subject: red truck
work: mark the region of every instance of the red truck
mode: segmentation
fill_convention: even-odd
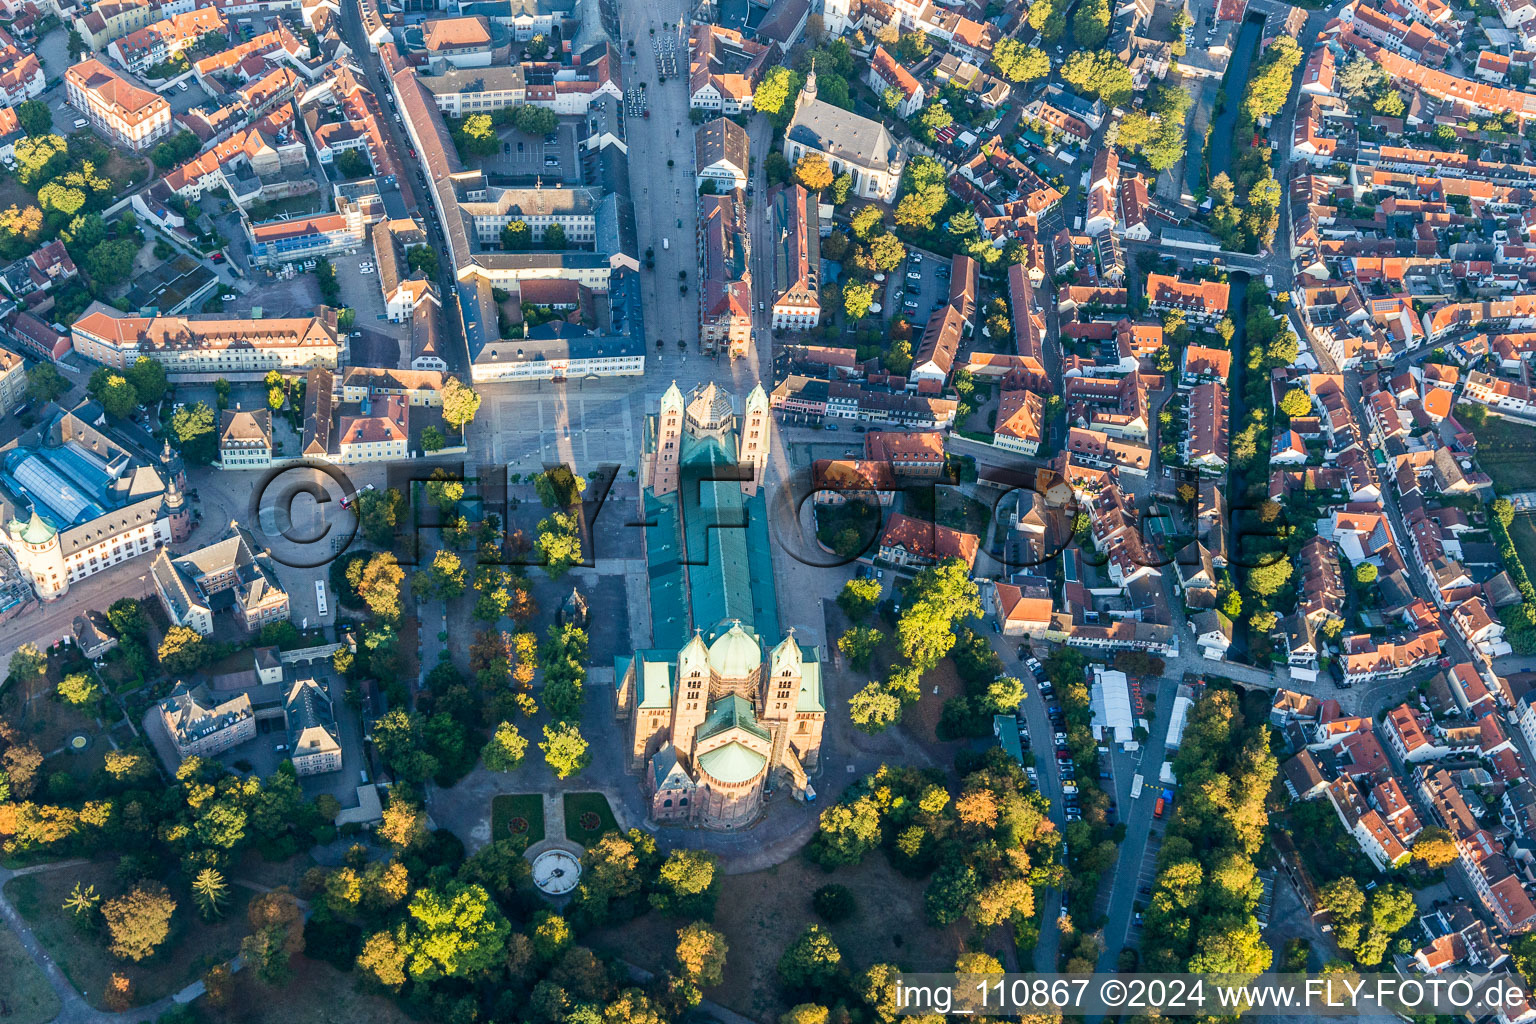
[[[1162,819],[1165,811],[1166,802],[1163,796],[1159,795],[1156,801],[1154,812],[1155,819]]]

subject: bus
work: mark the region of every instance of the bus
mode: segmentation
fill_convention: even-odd
[[[318,614],[323,617],[328,614],[328,606],[325,585],[323,580],[315,580],[315,586]]]

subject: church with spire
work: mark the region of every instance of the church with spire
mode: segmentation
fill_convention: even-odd
[[[813,66],[795,100],[794,113],[784,136],[784,156],[792,167],[808,153],[821,154],[835,175],[849,174],[851,181],[851,195],[887,203],[894,202],[906,160],[906,153],[881,121],[868,118],[819,99],[817,77]]]
[[[760,818],[768,794],[786,788],[799,798],[815,797],[806,773],[818,763],[826,713],[819,650],[798,640],[792,627],[781,631],[762,483],[770,445],[771,418],[766,394],[756,386],[737,413],[731,395],[709,382],[685,397],[674,382],[646,423],[642,497],[652,626],[650,646],[616,660],[616,714],[626,725],[629,767],[642,776],[654,821],[724,829],[746,828]]]
[[[166,445],[157,459],[108,431],[98,406],[89,401],[71,411],[60,411],[0,452],[0,522],[6,523],[0,541],[8,548],[39,599],[50,602],[65,595],[71,584],[118,563],[186,539],[191,530],[191,511],[184,492],[185,480],[181,459]]]

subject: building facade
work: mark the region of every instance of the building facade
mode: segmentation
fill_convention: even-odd
[[[110,142],[137,151],[149,149],[172,131],[171,108],[163,97],[134,85],[114,72],[100,61],[92,58],[70,67],[65,74],[66,94],[69,104],[79,110],[95,129],[105,135]]]
[[[213,756],[256,737],[257,729],[251,700],[245,692],[223,701],[216,700],[205,686],[178,683],[171,695],[159,704],[161,722],[180,759]]]
[[[173,380],[180,374],[199,373],[222,374],[322,367],[334,368],[338,364],[341,348],[335,310],[321,306],[311,318],[244,320],[127,317],[98,302],[71,326],[75,351],[96,362],[115,369],[125,369],[142,355],[162,363]]]

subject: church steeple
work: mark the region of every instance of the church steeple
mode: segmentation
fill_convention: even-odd
[[[800,101],[808,101],[817,99],[817,79],[813,57],[811,66],[800,94]]]

